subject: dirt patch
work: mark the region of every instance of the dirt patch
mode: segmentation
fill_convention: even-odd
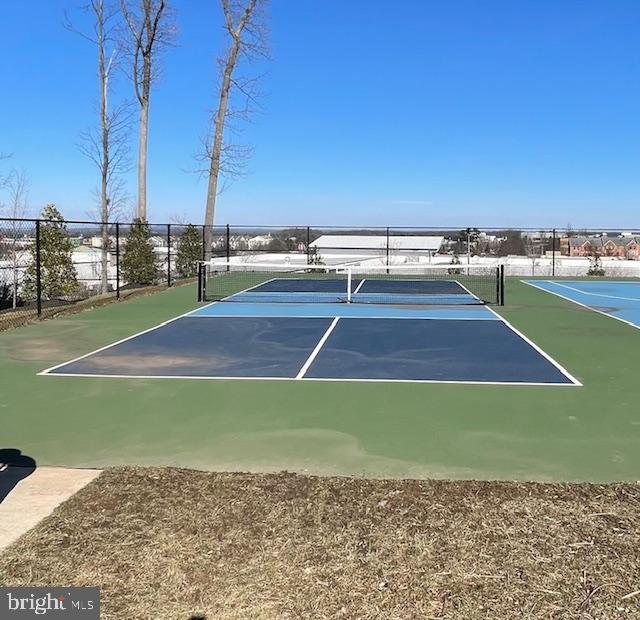
[[[470,482],[373,480],[275,475],[221,474],[169,469],[123,469],[107,471],[0,556],[0,582],[22,585],[33,584],[101,585],[104,618],[186,619],[197,613],[210,619],[359,618],[392,619],[611,619],[640,617],[640,487],[636,485],[533,484]]]
[[[226,360],[221,357],[212,356],[207,358],[203,357],[170,355],[150,354],[137,355],[133,354],[124,355],[98,354],[88,358],[95,370],[116,370],[120,371],[124,368],[140,372],[165,371],[170,368],[181,367],[191,368],[210,367],[215,363],[221,365],[228,361],[233,362],[237,360]]]
[[[66,345],[68,340],[63,341],[55,338],[25,338],[18,340],[11,348],[10,353],[11,359],[22,361],[54,361],[69,356]]]

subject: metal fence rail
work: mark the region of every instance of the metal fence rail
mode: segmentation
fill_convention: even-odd
[[[127,248],[135,225],[131,223],[0,218],[0,329],[19,325],[39,317],[51,316],[67,308],[95,303],[100,299],[119,298],[132,292],[159,285],[168,286],[197,276],[197,261],[268,262],[286,265],[307,264],[380,266],[415,263],[452,263],[502,266],[506,276],[546,277],[580,277],[599,274],[614,277],[640,277],[640,231],[623,228],[581,230],[546,228],[476,227],[376,227],[223,225],[211,227],[176,224],[148,224],[146,243],[152,255],[152,267],[142,278],[132,273],[132,262]],[[596,260],[600,271],[592,269]]]

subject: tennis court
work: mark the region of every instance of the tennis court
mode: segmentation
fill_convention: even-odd
[[[309,266],[293,268],[270,265],[206,264],[200,283],[200,299],[210,303],[152,328],[43,371],[45,375],[141,378],[156,378],[424,382],[572,386],[581,385],[571,374],[491,308],[504,300],[500,270],[422,266],[372,268]]]
[[[544,280],[525,280],[526,284],[550,293],[579,305],[621,321],[633,327],[640,329],[640,282],[615,280],[564,280],[560,281]]]

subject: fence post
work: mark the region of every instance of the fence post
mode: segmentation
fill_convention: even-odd
[[[556,249],[556,229],[554,228],[552,232],[552,276],[555,276],[555,262],[556,262],[555,258],[556,254],[555,255]]]
[[[202,261],[206,263],[206,225],[202,225]]]
[[[41,269],[41,220],[36,220],[36,254],[35,258],[36,264],[36,286],[37,308],[37,316],[41,318],[42,312],[42,292]]]
[[[499,275],[500,287],[500,292],[499,305],[504,306],[505,302],[505,280],[504,265],[500,265],[499,269],[500,271]]]
[[[117,221],[115,225],[116,247],[116,298],[120,300],[120,226]]]
[[[230,259],[230,227],[227,223],[226,228],[226,259],[227,263],[231,260]],[[230,268],[228,264],[227,265],[227,270],[228,272]]]
[[[167,286],[171,288],[171,224],[167,224]]]
[[[204,301],[203,292],[203,273],[206,267],[204,263],[199,263],[197,271],[197,298],[198,302]]]
[[[390,243],[390,231],[388,226],[386,229],[386,262],[387,268],[389,265]],[[387,270],[387,273],[389,273],[389,270]]]
[[[310,228],[311,227],[307,226],[306,231],[306,246],[307,260],[307,264],[310,264],[310,259],[311,255],[310,250]]]

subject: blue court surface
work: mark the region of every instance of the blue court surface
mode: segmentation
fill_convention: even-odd
[[[526,280],[525,283],[532,286],[621,321],[640,329],[640,281],[591,280],[563,281],[539,280]]]
[[[478,305],[430,306],[383,304],[305,303],[228,303],[214,303],[76,359],[44,371],[46,375],[142,378],[242,379],[352,381],[388,381],[570,386],[581,385],[569,373],[487,306]],[[310,284],[309,291],[317,295]]]
[[[351,299],[357,303],[390,303],[399,305],[406,304],[439,305],[460,305],[479,304],[484,303],[456,280],[431,280],[404,278],[400,280],[370,279],[354,278],[351,282]],[[346,280],[340,278],[332,279],[278,278],[276,277],[258,285],[226,297],[224,301],[250,303],[340,303],[348,300]]]

